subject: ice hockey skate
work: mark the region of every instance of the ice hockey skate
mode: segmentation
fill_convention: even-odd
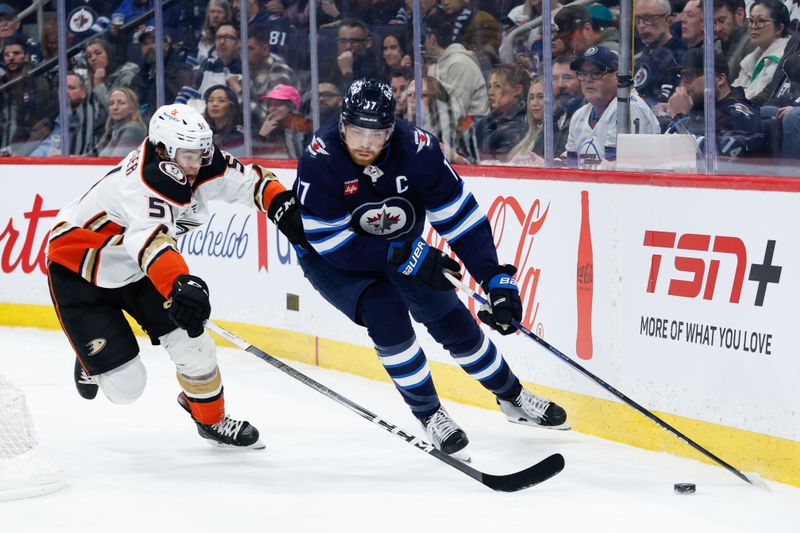
[[[441,405],[438,410],[432,415],[423,420],[422,423],[432,444],[438,449],[456,459],[466,462],[470,462],[471,458],[465,448],[470,443],[465,433],[452,419]]]
[[[555,403],[522,388],[518,396],[512,400],[497,398],[497,402],[502,412],[510,422],[550,429],[569,430],[570,426],[566,422],[567,415],[564,409]]]
[[[224,448],[243,448],[262,449],[266,447],[259,438],[259,433],[257,429],[247,421],[242,421],[234,419],[227,415],[221,421],[215,424],[211,425],[202,424],[192,417],[197,427],[198,433],[212,445]],[[184,393],[180,393],[178,397],[178,402],[182,408],[192,415]]]
[[[74,379],[77,390],[80,396],[87,400],[91,400],[95,398],[98,392],[98,385],[93,378],[86,373],[76,357],[74,371]]]

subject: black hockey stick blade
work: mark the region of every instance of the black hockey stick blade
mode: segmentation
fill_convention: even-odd
[[[552,455],[536,464],[521,471],[505,475],[486,474],[464,463],[437,449],[432,445],[406,432],[363,407],[322,384],[212,322],[207,320],[205,327],[241,349],[250,353],[327,397],[346,407],[360,416],[389,432],[398,436],[408,443],[460,471],[491,489],[506,492],[513,492],[533,486],[545,481],[559,473],[564,467],[564,458],[559,454]]]
[[[739,470],[699,444],[647,409],[597,376],[531,331],[513,318],[511,324],[523,334],[541,346],[586,377],[594,382],[655,423],[736,476],[749,484],[754,482]],[[473,290],[462,281],[443,271],[444,276],[458,289],[482,305],[488,305],[486,299]]]
[[[484,485],[497,491],[508,492],[515,492],[541,483],[553,477],[563,470],[565,463],[563,456],[558,452],[546,458],[538,463],[518,472],[506,475],[483,474],[480,480]]]

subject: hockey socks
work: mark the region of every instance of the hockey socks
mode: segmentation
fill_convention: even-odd
[[[439,400],[430,373],[430,369],[424,353],[417,343],[416,338],[412,337],[408,342],[393,346],[379,346],[375,347],[381,362],[416,418],[423,420],[436,413],[440,406]]]
[[[203,376],[187,376],[178,372],[177,379],[183,391],[189,409],[193,417],[198,423],[207,424],[215,424],[223,419],[225,411],[223,388],[219,371],[217,367],[210,373]]]

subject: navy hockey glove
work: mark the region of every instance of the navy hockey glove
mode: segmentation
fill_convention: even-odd
[[[443,270],[446,270],[456,278],[461,279],[460,264],[438,249],[430,246],[421,237],[412,242],[393,242],[389,249],[389,264],[402,274],[419,281],[429,287],[440,291],[453,290],[453,285],[443,276]]]
[[[480,320],[502,334],[507,335],[515,332],[517,328],[511,325],[511,320],[521,321],[522,315],[522,307],[516,279],[512,276],[518,271],[513,265],[500,265],[488,275],[482,286],[487,295],[490,306],[483,306],[477,313]]]
[[[173,290],[171,294],[171,304],[169,308],[169,317],[175,324],[186,331],[191,338],[199,337],[203,332],[204,323],[210,316],[209,290],[207,284],[198,277],[190,275],[180,275],[173,284]]]
[[[300,246],[310,250],[311,248],[305,236],[302,221],[300,214],[299,206],[292,190],[285,190],[275,195],[269,206],[267,213],[268,217],[288,239],[292,244]]]

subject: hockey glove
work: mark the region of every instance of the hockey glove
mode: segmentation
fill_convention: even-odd
[[[292,244],[300,246],[310,250],[311,248],[305,236],[300,211],[299,206],[292,190],[286,190],[276,194],[269,206],[267,214],[269,218],[287,238]]]
[[[412,278],[435,290],[446,291],[455,288],[443,275],[443,270],[447,271],[456,278],[461,279],[460,264],[438,249],[430,246],[421,237],[412,242],[393,242],[389,249],[389,264],[402,274]]]
[[[203,332],[204,322],[210,317],[210,309],[209,292],[207,284],[198,277],[190,275],[180,275],[173,284],[173,290],[171,294],[171,304],[169,308],[170,319],[178,326],[186,330],[190,338],[199,337]]]
[[[504,335],[508,335],[515,332],[517,328],[511,325],[511,320],[521,321],[522,315],[522,307],[516,279],[512,276],[518,271],[513,265],[500,265],[490,273],[482,284],[484,291],[488,296],[489,306],[483,306],[478,312],[478,318],[483,322]]]

